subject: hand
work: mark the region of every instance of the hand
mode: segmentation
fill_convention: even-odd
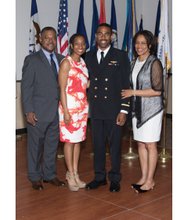
[[[90,80],[88,80],[87,84],[87,88],[91,87],[90,86]]]
[[[126,114],[121,112],[120,112],[117,117],[116,122],[117,125],[122,126],[125,124],[126,120]]]
[[[134,95],[134,90],[130,89],[126,89],[128,90],[122,90],[121,94],[122,98],[122,99],[130,97]]]
[[[34,112],[28,112],[30,113],[26,113],[26,119],[28,123],[34,126],[35,126],[37,121],[38,121]]]
[[[71,116],[70,116],[69,112],[65,112],[64,115],[64,120],[65,124],[69,124],[71,120]]]

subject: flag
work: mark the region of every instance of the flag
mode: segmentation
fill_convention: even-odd
[[[57,52],[65,56],[68,54],[68,4],[67,0],[60,0],[59,9],[58,25],[57,38]]]
[[[79,14],[77,28],[77,33],[84,35],[86,44],[86,49],[90,48],[89,47],[89,44],[87,35],[84,21],[84,17],[83,13],[84,7],[84,0],[81,0],[80,5]]]
[[[122,49],[127,51],[130,62],[133,58],[133,47],[132,43],[133,37],[136,33],[138,30],[137,26],[136,15],[135,0],[127,0],[127,10],[126,12],[127,16],[125,29],[123,42]]]
[[[139,31],[143,31],[143,16],[141,14],[141,17],[139,27]]]
[[[106,19],[105,6],[105,0],[100,0],[100,13],[99,24],[104,23],[106,23]]]
[[[95,46],[95,35],[98,25],[99,22],[98,17],[98,12],[96,2],[96,0],[93,0],[93,16],[92,20],[91,35],[91,42],[90,49],[93,49]]]
[[[137,33],[138,29],[136,15],[136,5],[135,0],[132,0],[132,20],[133,26],[132,30],[133,36]]]
[[[132,15],[132,9],[131,11],[132,5],[130,4],[132,4],[131,0],[126,0],[127,5],[126,12],[126,22],[124,36],[123,42],[122,49],[128,51],[129,49],[130,44],[129,39],[132,37],[129,35],[132,35],[131,30],[132,25],[131,27],[132,19],[131,21]]]
[[[118,48],[118,42],[117,27],[117,23],[116,16],[115,5],[114,0],[112,0],[111,11],[111,19],[110,24],[112,28],[112,46],[116,48]]]
[[[169,39],[168,24],[168,1],[166,0],[162,0],[161,3],[161,11],[160,22],[158,38],[158,45],[157,56],[160,60],[162,63],[163,67],[166,73],[171,67],[171,62],[170,45]]]
[[[35,52],[39,50],[40,48],[40,43],[39,39],[40,33],[40,27],[39,23],[38,12],[36,0],[32,0],[31,3],[31,13],[30,22],[29,39],[29,52],[30,54]]]
[[[154,32],[155,37],[158,37],[159,32],[160,20],[161,6],[160,0],[159,0],[157,8],[156,24],[155,27],[155,34]]]

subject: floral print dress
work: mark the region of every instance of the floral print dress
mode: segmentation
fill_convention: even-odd
[[[69,72],[68,77],[67,85],[66,89],[67,107],[71,117],[71,121],[67,126],[64,122],[64,113],[63,108],[60,101],[58,110],[59,112],[59,119],[60,137],[60,141],[63,142],[75,143],[80,142],[86,139],[86,133],[88,114],[88,105],[86,91],[88,79],[88,71],[86,67],[86,65],[83,59],[81,58],[79,63],[75,61],[69,56],[66,57],[70,63],[71,68]]]

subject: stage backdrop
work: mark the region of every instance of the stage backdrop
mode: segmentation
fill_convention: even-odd
[[[24,57],[28,54],[29,34],[30,20],[31,0],[17,0],[16,3],[16,79],[21,81],[22,75],[22,68]],[[40,25],[41,29],[45,26],[53,26],[57,30],[58,17],[59,5],[60,0],[36,0],[38,8],[38,12]],[[136,0],[137,23],[139,24],[142,13],[143,17],[143,28],[154,32],[156,20],[156,15],[158,0]],[[126,0],[115,0],[116,15],[117,19],[118,35],[118,47],[121,48],[123,41],[125,27],[126,17]],[[68,0],[68,7],[69,29],[69,36],[76,32],[79,10],[80,0]],[[84,16],[86,29],[89,42],[91,37],[91,30],[93,7],[93,0],[84,0]],[[106,12],[106,19],[107,23],[110,23],[111,5],[111,0],[105,0]],[[173,0],[169,0],[169,29],[171,33],[171,1]],[[97,8],[99,13],[100,6],[99,5],[100,0],[96,0]],[[170,35],[171,40],[171,34]]]

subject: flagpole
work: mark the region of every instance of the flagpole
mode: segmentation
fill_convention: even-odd
[[[132,130],[133,129],[129,128],[129,149],[127,154],[123,154],[122,157],[125,159],[134,159],[138,158],[138,154],[137,154],[133,152],[132,143]]]
[[[163,141],[162,139],[163,147],[161,153],[159,155],[159,160],[163,163],[165,163],[169,158],[170,160],[171,156],[166,150],[166,133],[167,129],[166,128],[167,124],[167,120],[166,116],[167,112],[168,96],[169,83],[169,79],[170,75],[167,70],[167,57],[165,57],[165,65],[166,71],[164,83],[164,88],[165,86],[164,93],[164,106],[163,123]]]

